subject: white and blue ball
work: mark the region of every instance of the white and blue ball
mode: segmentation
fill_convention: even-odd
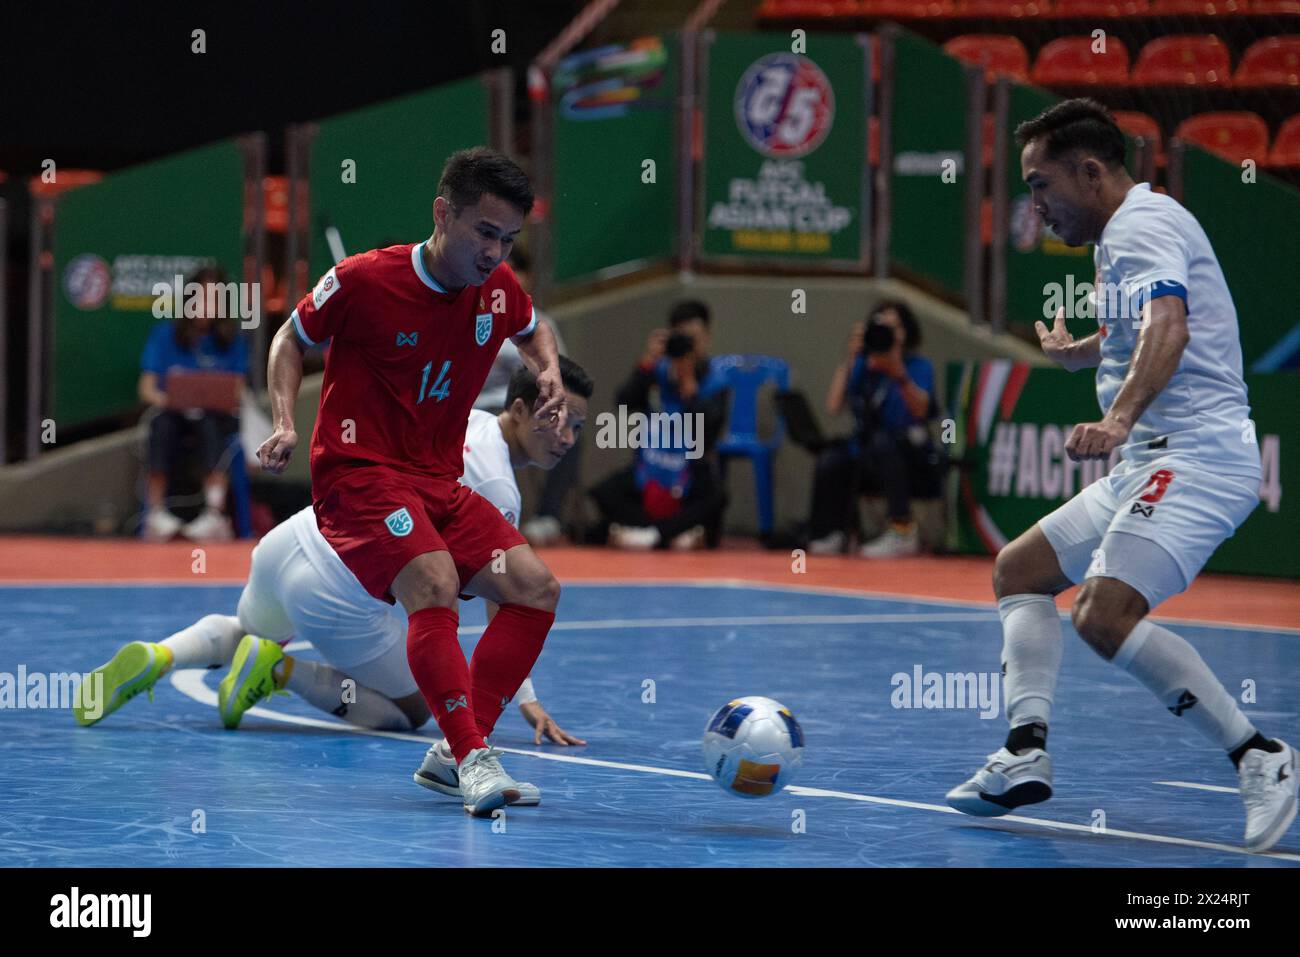
[[[790,710],[775,700],[759,696],[748,696],[733,700],[715,713],[706,726],[702,746],[706,770],[720,787],[737,797],[754,798],[776,794],[792,781],[801,764],[804,741],[803,732]]]

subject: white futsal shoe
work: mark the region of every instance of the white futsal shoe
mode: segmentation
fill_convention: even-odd
[[[458,765],[447,744],[446,739],[441,739],[429,748],[420,768],[413,775],[413,780],[421,786],[449,796],[462,797],[459,781]],[[511,806],[536,806],[540,804],[541,794],[537,786],[527,782],[517,782],[519,796],[517,800],[509,802]]]
[[[1045,801],[1052,796],[1052,771],[1050,756],[1042,749],[1030,749],[1017,756],[1004,747],[988,757],[988,763],[970,779],[952,790],[946,796],[947,803],[955,809],[971,815],[990,817],[1003,815],[1021,806]]]
[[[1240,793],[1246,808],[1246,825],[1244,843],[1247,849],[1254,852],[1263,852],[1274,846],[1290,826],[1297,813],[1297,752],[1283,741],[1275,739],[1282,747],[1281,752],[1271,753],[1256,749],[1247,750],[1239,763]]]

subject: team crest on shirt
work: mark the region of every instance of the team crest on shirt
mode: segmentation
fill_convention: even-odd
[[[476,315],[475,337],[477,345],[482,346],[486,344],[491,337],[493,322],[493,314],[489,312],[487,313],[481,313]]]
[[[413,528],[413,521],[407,509],[403,507],[386,516],[385,523],[390,532],[396,537],[404,537],[410,534]]]

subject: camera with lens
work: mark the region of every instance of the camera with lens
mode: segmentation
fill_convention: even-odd
[[[683,357],[694,350],[694,339],[689,335],[681,332],[671,334],[668,338],[665,345],[665,351],[668,357],[674,359]]]
[[[863,352],[868,355],[889,352],[895,345],[895,332],[894,328],[874,318],[867,325],[863,339]]]

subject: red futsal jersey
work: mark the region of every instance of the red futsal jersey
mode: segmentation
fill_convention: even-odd
[[[318,344],[332,338],[324,375],[321,402],[311,444],[310,461],[314,501],[322,502],[331,486],[350,470],[377,464],[419,479],[455,481],[463,471],[463,447],[468,415],[505,337],[532,333],[535,323],[531,301],[506,263],[500,264],[483,284],[448,292],[427,272],[419,243],[374,250],[347,258],[328,271],[291,314],[298,334],[305,343]]]

